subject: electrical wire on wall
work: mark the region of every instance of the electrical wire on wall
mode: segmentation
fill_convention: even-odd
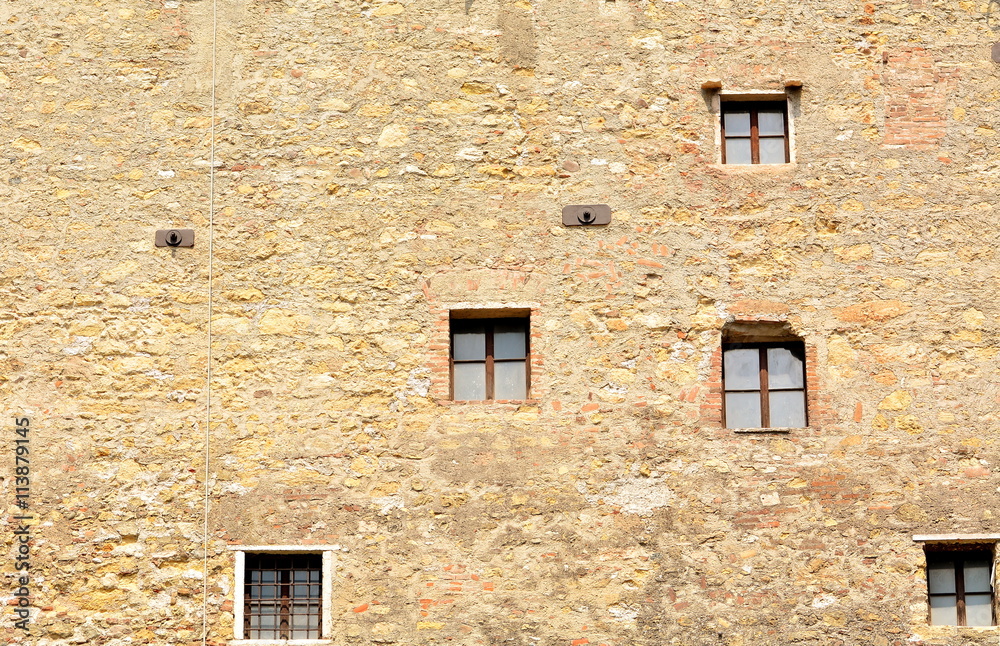
[[[206,328],[207,342],[206,383],[206,416],[204,430],[204,498],[203,521],[203,578],[202,645],[207,646],[208,619],[209,541],[210,475],[211,390],[212,386],[212,328],[213,306],[215,188],[216,150],[216,71],[217,45],[217,12],[218,0],[213,0],[212,9],[211,96],[210,119],[209,200],[209,239],[208,262],[208,312]]]

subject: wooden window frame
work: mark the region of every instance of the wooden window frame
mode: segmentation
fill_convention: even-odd
[[[729,163],[726,158],[727,138],[725,127],[725,115],[730,112],[750,112],[750,136],[731,136],[730,139],[749,139],[751,144],[751,164],[760,165],[759,145],[761,137],[758,132],[758,111],[771,111],[780,107],[783,117],[784,135],[783,133],[785,158],[783,163],[790,163],[790,133],[788,107],[788,100],[784,98],[780,100],[768,101],[764,100],[746,101],[722,101],[720,106],[721,148],[721,157],[723,165]],[[762,138],[769,139],[778,138],[778,135],[766,135]],[[766,165],[779,165],[777,164],[762,164]]]
[[[954,596],[956,600],[956,606],[957,626],[967,626],[966,603],[966,596],[964,582],[964,563],[969,560],[985,560],[991,562],[991,575],[995,558],[994,549],[992,545],[977,544],[961,546],[953,545],[931,546],[925,546],[925,554],[927,570],[928,625],[952,625],[950,624],[932,624],[930,600],[935,597],[947,597]],[[933,561],[952,561],[955,580],[955,593],[931,593],[929,571]],[[990,598],[991,620],[990,626],[996,626],[996,597],[992,579],[990,585]]]
[[[804,421],[803,427],[808,426],[809,419],[808,400],[808,374],[806,362],[805,342],[790,340],[788,341],[762,342],[723,342],[722,347],[722,419],[724,428],[729,428],[727,421],[727,415],[726,394],[730,392],[760,392],[761,428],[775,428],[770,425],[770,401],[768,384],[767,349],[772,348],[786,348],[801,357],[803,370],[801,391],[803,395]],[[759,349],[759,376],[758,381],[759,389],[727,389],[725,383],[725,355],[727,351],[737,349]],[[801,389],[782,389],[778,392],[794,392]]]
[[[323,582],[323,555],[319,553],[263,553],[249,552],[244,555],[243,586],[243,635],[250,640],[267,641],[276,639],[285,640],[317,640],[323,638],[324,623]],[[253,618],[264,616],[260,611],[254,612],[253,605],[252,590],[265,584],[251,581],[254,572],[274,571],[277,577],[273,585],[280,588],[280,596],[273,599],[279,603],[277,630],[279,636],[261,636],[261,628],[251,628]],[[306,585],[320,585],[320,594],[316,597],[312,596],[300,597],[294,595],[294,571],[304,571],[319,573],[319,584],[310,582]],[[295,602],[305,602],[309,605],[305,615],[310,618],[307,637],[292,637],[293,630],[292,619],[295,614],[294,608]],[[260,562],[269,558],[274,562],[274,567],[264,567]],[[298,566],[296,560],[307,564]],[[258,597],[257,602],[266,598]]]
[[[496,363],[524,361],[525,367],[525,390],[524,399],[528,399],[531,387],[531,362],[530,317],[519,315],[507,317],[474,317],[468,316],[458,317],[452,316],[450,323],[449,344],[450,399],[454,401],[479,401],[477,400],[455,400],[455,364],[485,364],[486,395],[484,401],[495,401],[494,390],[494,367]],[[494,359],[494,327],[499,323],[509,324],[512,322],[521,322],[524,328],[525,342],[525,353],[523,358]],[[485,326],[485,360],[456,360],[454,356],[455,345],[454,338],[457,329],[474,326]]]

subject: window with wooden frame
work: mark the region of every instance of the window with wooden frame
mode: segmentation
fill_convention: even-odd
[[[927,576],[929,611],[929,621],[931,625],[991,626],[995,624],[994,618],[993,573],[994,553],[992,545],[926,545],[925,550],[927,565]]]
[[[777,101],[721,101],[722,153],[722,164],[782,164],[790,162],[790,149],[787,100]]]
[[[471,318],[480,313],[473,311],[453,312],[451,320],[451,389],[452,399],[458,401],[501,400],[527,400],[530,384],[529,337],[529,320],[527,316]]]
[[[314,553],[297,554],[277,553],[246,553],[244,563],[243,598],[243,634],[246,639],[257,640],[300,639],[320,639],[322,635],[323,616],[322,589],[322,555]]]
[[[801,341],[723,343],[723,415],[726,428],[795,428],[807,426],[805,364],[805,347]]]

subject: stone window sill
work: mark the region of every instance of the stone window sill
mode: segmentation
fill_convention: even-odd
[[[968,626],[946,625],[937,625],[927,624],[919,628],[919,633],[928,638],[938,638],[959,633],[993,633],[998,631],[998,626]]]
[[[541,403],[540,400],[534,399],[512,400],[456,400],[438,399],[437,403],[443,405],[451,406],[462,405],[506,405],[510,406],[537,405]]]
[[[749,173],[771,175],[783,175],[798,169],[798,164],[794,162],[779,164],[725,164],[717,163],[708,165],[710,168],[721,171],[728,174],[744,174]]]
[[[329,639],[302,639],[296,640],[292,639],[268,640],[255,640],[242,639],[238,640],[228,640],[228,646],[323,646],[327,646],[333,644],[333,640]]]
[[[726,429],[738,434],[788,434],[796,432],[807,432],[813,430],[812,427],[777,427],[775,428],[738,428]]]

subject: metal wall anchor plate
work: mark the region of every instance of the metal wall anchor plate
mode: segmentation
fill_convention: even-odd
[[[194,229],[168,229],[166,230],[157,230],[155,236],[155,247],[194,247]]]
[[[563,207],[562,214],[562,222],[564,226],[579,226],[606,225],[611,222],[611,212],[610,205],[570,205]]]

